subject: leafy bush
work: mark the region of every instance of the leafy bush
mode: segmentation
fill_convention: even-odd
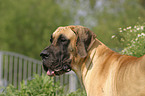
[[[134,56],[139,57],[145,54],[145,23],[141,23],[143,24],[138,24],[132,27],[130,26],[126,28],[119,28],[119,33],[117,35],[113,35],[112,38],[115,38],[119,40],[121,44],[122,44],[126,47],[120,52],[123,54],[131,55]]]
[[[76,90],[78,91],[67,94],[64,94],[64,88],[62,85],[61,87],[59,83],[54,83],[52,78],[48,77],[48,76],[43,74],[42,76],[36,75],[35,75],[34,79],[35,77],[35,79],[27,81],[27,85],[26,86],[25,81],[21,82],[20,88],[21,87],[19,90],[12,85],[9,85],[0,96],[86,96],[86,93],[85,92],[81,90]]]
[[[87,96],[86,92],[84,90],[78,89],[77,91],[67,94],[67,96]]]
[[[5,92],[2,93],[2,96],[39,96],[37,95],[42,96],[42,95],[45,96],[56,96],[56,94],[56,93],[59,94],[63,94],[63,89],[60,85],[59,87],[59,84],[54,84],[52,79],[49,77],[45,75],[39,76],[40,75],[35,75],[34,79],[35,77],[35,79],[28,81],[27,82],[27,86],[24,81],[22,82],[21,83],[20,88],[21,86],[20,90],[16,89],[14,86],[10,85],[6,88]],[[57,96],[61,96],[62,95],[57,95]]]

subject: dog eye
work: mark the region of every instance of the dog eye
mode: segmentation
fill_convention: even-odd
[[[63,44],[67,44],[69,40],[64,36],[62,35],[60,35],[58,39],[58,43],[59,42]]]
[[[67,41],[66,39],[62,37],[60,40],[62,41],[60,42],[64,42]]]

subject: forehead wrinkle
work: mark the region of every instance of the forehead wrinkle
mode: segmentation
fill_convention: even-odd
[[[53,34],[53,38],[55,39],[56,38],[57,39],[61,34],[65,36],[69,39],[74,38],[72,37],[77,36],[75,34],[70,28],[66,27],[60,27],[57,29],[56,30]]]

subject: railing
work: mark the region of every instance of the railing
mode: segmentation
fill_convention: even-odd
[[[23,80],[29,80],[33,78],[34,74],[39,74],[40,76],[43,72],[42,65],[41,66],[41,61],[27,57],[26,56],[11,52],[8,52],[0,51],[0,86],[8,86],[6,85],[10,84],[14,85],[16,88],[20,88],[20,82]],[[78,87],[78,80],[76,76],[73,72],[70,72],[68,73],[54,78],[54,82],[58,81],[63,87],[64,85],[66,86],[65,88],[67,92],[71,92],[76,91],[76,90]]]
[[[36,74],[40,74],[41,76],[43,69],[42,71],[41,62],[38,60],[36,60],[22,55],[10,52],[0,52],[0,77],[1,85],[6,86],[9,84],[11,84],[18,88],[19,88],[20,82],[23,80],[31,79],[33,77],[34,73]]]

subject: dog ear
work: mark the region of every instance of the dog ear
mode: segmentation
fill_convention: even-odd
[[[96,36],[94,33],[87,28],[82,26],[76,26],[72,28],[71,28],[75,33],[77,36],[76,47],[77,45],[77,53],[81,56],[79,57],[85,58],[87,56],[88,52],[95,40]]]

